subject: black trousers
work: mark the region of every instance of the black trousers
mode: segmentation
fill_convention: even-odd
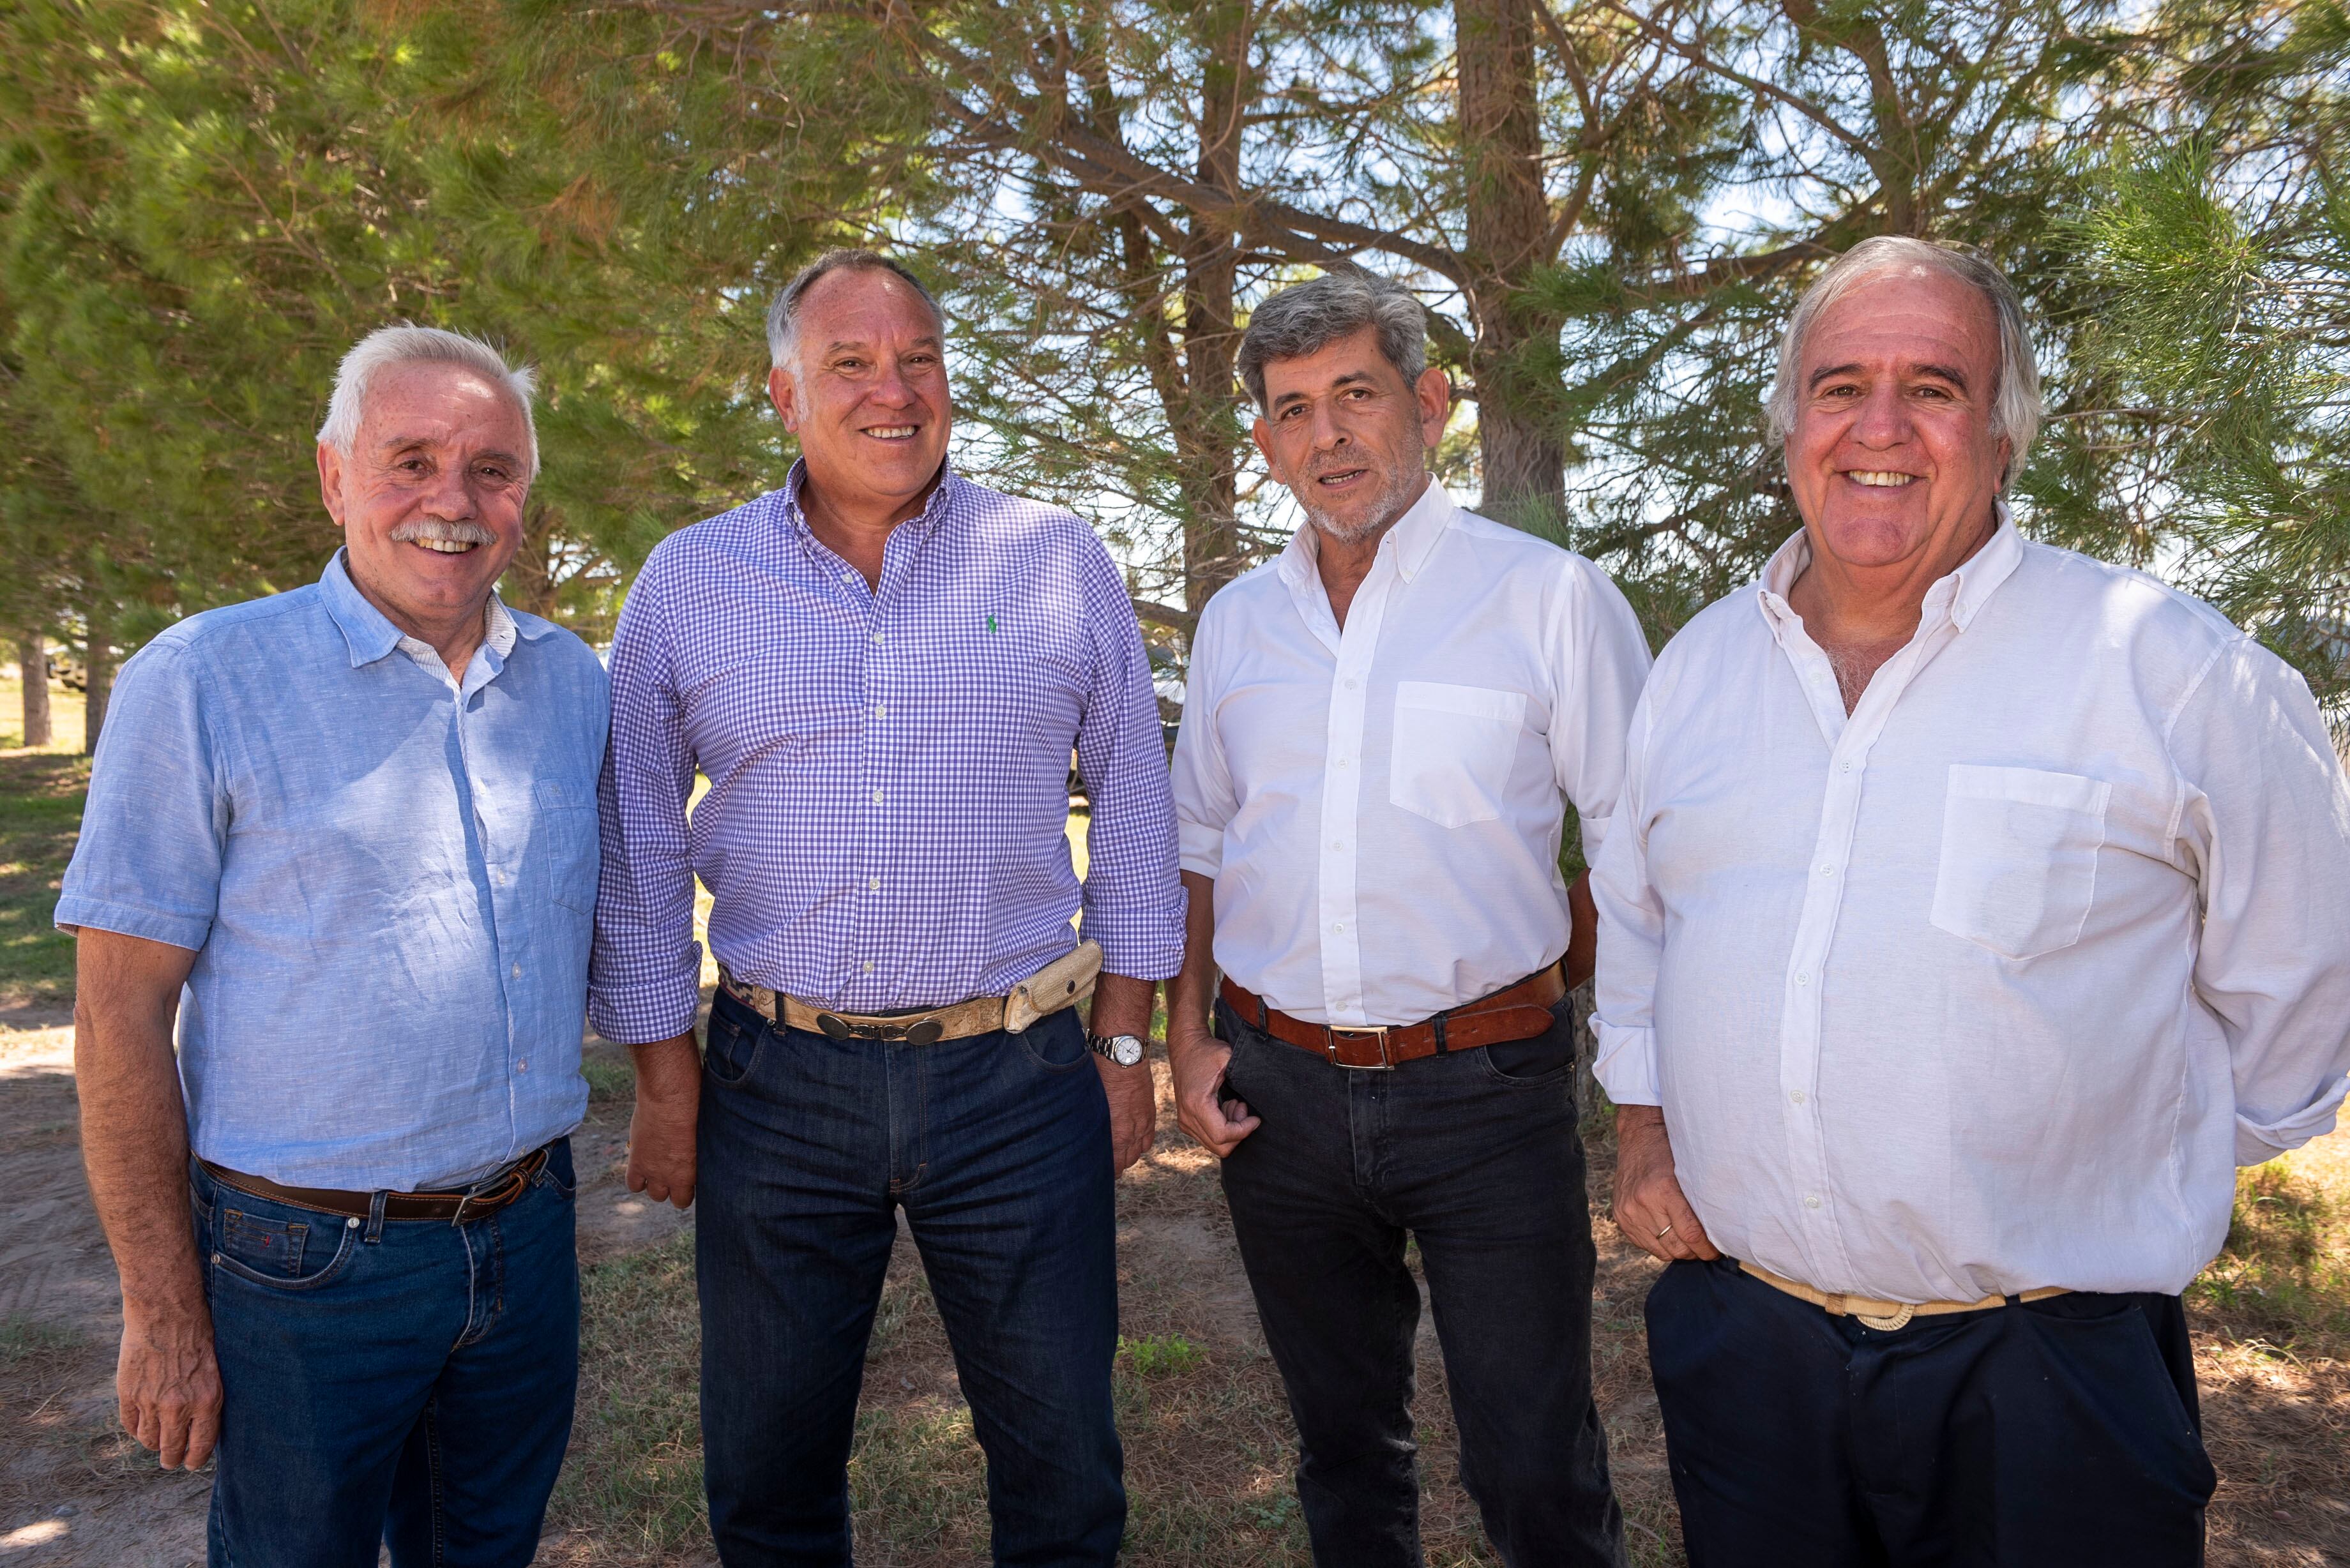
[[[1691,1568],[2165,1568],[2203,1562],[2204,1511],[2216,1477],[2201,1444],[2190,1341],[2177,1296],[2074,1293],[1979,1312],[1913,1319],[1904,1329],[1881,1333],[1783,1293],[1723,1262],[1670,1264],[1646,1304],[1651,1361]]]
[[[1407,1235],[1418,1240],[1461,1438],[1461,1479],[1508,1568],[1621,1563],[1621,1528],[1590,1383],[1590,1298],[1596,1261],[1572,1095],[1571,1031],[1563,1002],[1551,1032],[1537,1040],[1432,1057],[1385,1072],[1343,1069],[1248,1027],[1220,1003],[1219,1032],[1232,1047],[1230,1086],[1263,1121],[1222,1165],[1223,1186],[1269,1346],[1283,1377],[1302,1442],[1296,1488],[1320,1568],[1416,1568],[1421,1562],[1412,1404],[1419,1293],[1405,1262]]]

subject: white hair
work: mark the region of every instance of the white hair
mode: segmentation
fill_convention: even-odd
[[[1776,375],[1766,403],[1773,437],[1783,443],[1791,435],[1796,421],[1802,355],[1805,338],[1829,306],[1861,282],[1882,273],[1908,266],[1922,266],[1970,286],[1980,293],[1994,312],[2000,346],[2000,364],[1989,421],[1990,433],[2011,441],[2008,473],[2018,472],[2043,419],[2040,378],[2022,303],[2012,285],[1994,265],[1968,252],[1911,237],[1885,235],[1863,240],[1832,263],[1811,286],[1796,306],[1783,336]]]
[[[316,440],[350,458],[362,419],[365,400],[374,377],[387,369],[411,363],[449,363],[473,371],[510,395],[523,421],[527,450],[524,454],[528,478],[536,479],[539,467],[532,406],[537,378],[533,367],[510,367],[501,351],[485,341],[465,334],[403,322],[377,329],[362,338],[343,357],[324,421]]]

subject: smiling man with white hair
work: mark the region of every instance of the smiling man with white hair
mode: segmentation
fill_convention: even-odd
[[[1648,1301],[1650,1357],[1692,1564],[2185,1564],[2199,1563],[2213,1470],[2203,1450],[2182,1292],[2227,1236],[2237,1166],[2264,1162],[2333,1127],[2350,1062],[2350,793],[2306,684],[2223,616],[2150,577],[2022,539],[2002,500],[2039,424],[2041,399],[2022,310],[2006,278],[1980,258],[1910,238],[1875,238],[1826,268],[1790,323],[1770,408],[1803,525],[1747,587],[1698,615],[1661,655],[1632,722],[1622,804],[1597,864],[1599,1077],[1619,1107],[1615,1219],[1626,1237],[1669,1263]]]
[[[493,587],[517,550],[536,458],[531,376],[475,338],[406,324],[372,333],[346,356],[317,445],[323,500],[345,541],[315,586],[192,617],[160,635],[123,668],[56,920],[78,935],[77,1065],[88,1176],[121,1278],[125,1320],[117,1383],[125,1427],[172,1467],[218,1458],[209,1529],[213,1568],[367,1568],[386,1544],[398,1566],[527,1563],[568,1435],[577,1377],[577,1292],[568,1139],[587,1100],[578,1064],[599,839],[594,789],[608,718],[603,668],[577,637],[501,603]]]

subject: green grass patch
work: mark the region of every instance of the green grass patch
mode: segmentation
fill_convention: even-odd
[[[78,755],[43,752],[0,756],[0,996],[47,1005],[68,1005],[72,996],[75,950],[72,939],[54,929],[53,919],[59,883],[77,841],[88,784],[88,759]]]
[[[1185,1375],[1198,1368],[1205,1358],[1202,1351],[1180,1335],[1161,1334],[1132,1338],[1121,1335],[1118,1342],[1118,1355],[1124,1367],[1139,1378],[1152,1379]]]
[[[2350,1198],[2334,1169],[2311,1168],[2312,1150],[2240,1171],[2230,1234],[2221,1253],[2190,1288],[2190,1300],[2219,1316],[2236,1338],[2262,1338],[2283,1351],[2304,1356],[2350,1355]]]
[[[0,1320],[0,1368],[11,1368],[48,1356],[69,1353],[80,1347],[82,1341],[70,1332],[22,1316],[12,1316]]]

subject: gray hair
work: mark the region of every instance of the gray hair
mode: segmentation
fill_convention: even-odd
[[[349,459],[363,418],[365,400],[375,377],[383,370],[412,362],[451,364],[473,371],[511,397],[523,421],[527,448],[525,457],[530,479],[536,478],[538,463],[532,401],[537,382],[534,368],[510,366],[499,349],[470,335],[403,322],[372,331],[358,342],[341,360],[327,412],[315,439]]]
[[[1803,348],[1809,334],[1830,306],[1866,278],[1905,266],[1923,266],[1972,286],[1993,309],[2000,344],[2000,367],[1989,420],[1989,432],[2011,441],[2008,473],[2018,472],[2044,417],[2040,379],[2022,302],[2012,285],[1995,265],[1968,251],[1908,236],[1880,235],[1859,242],[1828,266],[1804,295],[1790,319],[1783,339],[1777,371],[1766,403],[1773,437],[1783,443],[1792,434],[1796,420]]]
[[[797,350],[797,317],[805,297],[818,281],[834,273],[846,270],[889,273],[908,284],[924,302],[944,335],[945,317],[935,298],[920,278],[902,264],[880,252],[866,248],[844,247],[829,250],[804,267],[775,295],[767,313],[766,327],[772,368],[784,369]]]
[[[1237,354],[1237,369],[1252,400],[1262,411],[1266,404],[1264,369],[1268,361],[1303,358],[1367,327],[1375,327],[1380,352],[1409,384],[1415,383],[1426,369],[1426,310],[1417,297],[1400,285],[1364,271],[1334,271],[1276,293],[1255,306]]]

